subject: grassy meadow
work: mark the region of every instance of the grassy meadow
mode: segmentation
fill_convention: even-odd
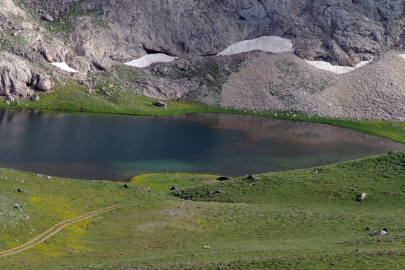
[[[7,169],[0,170],[1,251],[13,248],[26,242],[61,221],[88,212],[124,202],[134,202],[131,205],[70,225],[41,244],[16,254],[0,258],[0,269],[148,269],[323,269],[332,267],[340,269],[403,269],[405,262],[405,225],[404,194],[405,152],[397,153],[309,169],[256,175],[251,179],[245,176],[224,181],[216,181],[217,176],[177,173],[164,173],[135,176],[125,188],[123,182],[74,180],[54,177],[50,179],[35,174]],[[387,235],[373,236],[375,230],[388,229]],[[364,200],[358,201],[356,196],[363,192],[368,194]],[[22,206],[23,211],[13,207],[16,203]],[[169,190],[174,184],[179,188],[174,191]]]

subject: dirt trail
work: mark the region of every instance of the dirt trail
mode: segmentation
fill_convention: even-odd
[[[43,233],[24,244],[20,246],[7,250],[0,252],[0,258],[12,255],[23,251],[31,248],[43,242],[57,233],[67,226],[80,221],[93,217],[97,215],[105,213],[119,208],[126,207],[136,204],[140,204],[139,200],[134,202],[131,202],[119,204],[111,206],[101,209],[84,214],[58,223]]]

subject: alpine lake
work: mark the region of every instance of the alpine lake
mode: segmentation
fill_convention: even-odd
[[[202,113],[171,116],[135,116],[24,110],[2,110],[0,114],[0,166],[47,175],[80,179],[127,180],[135,175],[156,172],[178,172],[201,173],[234,177],[244,175],[297,169],[318,166],[383,154],[390,151],[405,150],[405,145],[359,132],[323,124],[272,119],[253,116]]]

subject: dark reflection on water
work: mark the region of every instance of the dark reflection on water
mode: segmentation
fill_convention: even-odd
[[[0,166],[56,176],[87,179],[102,179],[123,180],[137,174],[162,171],[175,171],[218,174],[232,176],[302,168],[327,164],[380,154],[393,150],[405,150],[405,145],[365,134],[321,124],[278,120],[249,116],[206,114],[196,114],[160,117],[146,117],[96,114],[25,111],[7,111],[0,111]]]

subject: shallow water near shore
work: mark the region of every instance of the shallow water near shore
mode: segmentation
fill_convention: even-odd
[[[127,180],[134,175],[153,172],[179,172],[202,173],[232,176],[297,169],[323,165],[386,153],[392,150],[405,150],[405,145],[370,135],[322,124],[281,120],[250,116],[215,114],[195,114],[155,117],[95,114],[23,110],[5,110],[0,112],[0,166],[49,175],[81,179]]]

